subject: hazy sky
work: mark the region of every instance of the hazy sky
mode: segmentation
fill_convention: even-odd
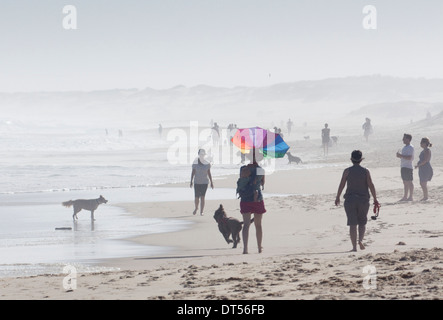
[[[150,87],[160,89],[181,85],[191,86],[201,84],[230,87],[239,85],[250,86],[263,86],[277,83],[347,76],[374,74],[411,77],[443,78],[443,1],[437,0],[194,0],[0,0],[0,92],[55,90],[84,90]],[[77,30],[65,30],[62,23],[65,16],[62,11],[64,5],[74,5],[77,10]],[[365,15],[362,11],[365,5],[374,5],[377,10],[377,30],[367,30],[361,25]]]

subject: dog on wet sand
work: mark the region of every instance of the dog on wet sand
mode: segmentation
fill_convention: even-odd
[[[83,209],[91,212],[91,221],[94,221],[94,212],[98,207],[101,204],[109,202],[101,195],[100,196],[100,197],[96,199],[87,199],[89,200],[82,199],[66,201],[61,204],[66,207],[70,207],[73,206],[74,211],[73,218],[74,222],[77,218],[78,220],[77,214]]]
[[[233,248],[236,248],[238,243],[240,242],[240,232],[242,229],[243,222],[240,222],[237,218],[227,217],[227,216],[222,205],[216,210],[214,214],[214,218],[218,225],[219,230],[222,234],[228,244],[233,242]],[[229,238],[232,234],[232,240]],[[252,223],[254,219],[251,219],[251,223]]]
[[[289,152],[286,153],[288,157],[289,163],[290,165],[292,162],[296,162],[297,164],[302,163],[302,161],[299,157],[295,156],[294,156]]]

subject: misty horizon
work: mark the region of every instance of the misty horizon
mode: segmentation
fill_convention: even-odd
[[[103,127],[115,126],[138,127],[145,127],[148,120],[151,127],[163,123],[186,125],[186,121],[197,121],[207,124],[211,118],[219,122],[236,123],[243,126],[255,123],[280,123],[281,119],[295,118],[299,125],[304,122],[319,123],[345,118],[356,119],[369,116],[379,123],[388,123],[400,118],[404,122],[423,119],[428,111],[434,115],[443,111],[443,79],[403,78],[374,75],[374,76],[334,78],[315,81],[300,81],[276,84],[260,87],[236,87],[230,88],[201,85],[192,87],[178,86],[162,90],[149,88],[139,89],[121,89],[86,91],[71,91],[0,93],[0,103],[2,107],[2,114],[0,118],[3,122],[13,119],[47,126],[84,124],[90,126],[99,125]]]
[[[55,93],[88,93],[114,91],[142,91],[146,90],[161,91],[168,91],[181,88],[192,89],[200,87],[205,87],[217,89],[228,89],[247,88],[256,89],[273,87],[283,85],[313,83],[318,83],[325,82],[357,79],[374,78],[397,80],[428,81],[443,81],[443,77],[406,77],[378,74],[368,74],[366,75],[360,75],[329,77],[314,79],[297,80],[268,84],[253,86],[255,85],[234,85],[230,86],[214,85],[207,83],[200,83],[192,85],[187,85],[179,83],[175,85],[164,87],[143,86],[139,87],[112,87],[100,89],[78,90],[74,89],[56,90],[23,91],[0,91],[0,94],[16,94]]]

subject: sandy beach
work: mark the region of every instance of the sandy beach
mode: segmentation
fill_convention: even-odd
[[[430,200],[420,202],[421,190],[417,180],[414,202],[399,202],[403,189],[394,147],[377,148],[374,143],[363,150],[365,159],[362,164],[370,169],[381,206],[379,219],[368,221],[365,241],[366,249],[352,253],[343,205],[335,207],[334,200],[343,169],[350,165],[348,152],[354,146],[345,142],[334,149],[327,161],[336,162],[341,158],[343,164],[320,168],[304,169],[298,167],[273,173],[266,178],[265,193],[279,196],[265,196],[266,213],[263,219],[263,253],[257,253],[254,227],[250,228],[249,255],[242,254],[243,243],[234,249],[224,241],[212,216],[221,203],[229,216],[241,219],[238,199],[210,200],[206,204],[205,215],[192,215],[194,201],[174,201],[123,203],[118,205],[138,217],[157,217],[179,219],[193,223],[191,227],[179,232],[144,235],[129,240],[141,244],[169,247],[170,251],[165,255],[106,260],[101,265],[119,269],[112,271],[77,274],[75,289],[66,290],[63,285],[64,275],[45,275],[30,277],[0,279],[1,299],[150,299],[189,299],[193,300],[252,299],[441,299],[443,291],[442,205],[443,177],[442,168],[438,166],[441,156],[437,148],[433,160],[435,175],[429,186]],[[236,181],[236,175],[215,178],[216,188],[232,188]],[[183,187],[187,184],[171,184],[163,188]]]
[[[0,59],[0,300],[83,300],[141,300],[146,317],[195,316],[193,306],[225,303],[280,305],[283,317],[304,315],[292,300],[443,300],[443,132],[442,1],[203,1],[74,1],[70,4],[48,1],[2,1],[0,17],[3,33]],[[244,247],[243,233],[236,249],[224,239],[213,215],[222,204],[228,216],[243,221],[236,190],[239,173],[245,161],[245,150],[260,150],[259,165],[265,170],[264,201],[266,212],[255,220],[262,242],[254,224],[250,225],[248,249]],[[381,212],[373,218],[377,204],[372,194],[364,239],[356,243],[355,226],[348,227],[344,204],[347,185],[338,204],[336,197],[344,171],[351,166],[351,152],[362,151],[361,166],[370,170]],[[367,199],[366,187],[373,189],[365,170],[353,167],[349,180],[351,199]],[[204,214],[193,214],[195,197],[208,175],[206,161],[210,162],[214,188],[207,188]],[[413,167],[422,158],[422,168],[413,170],[413,200],[405,195],[402,176],[410,175],[410,148],[403,148],[410,134],[414,148]],[[253,171],[242,174],[251,177],[245,196],[254,199],[259,180]],[[418,174],[431,177],[427,199]],[[192,306],[185,316],[171,305]],[[98,313],[111,312],[115,318],[115,308],[100,308]],[[242,203],[262,210],[262,203]],[[277,318],[268,308],[266,316]],[[120,313],[134,314],[134,308]],[[402,161],[409,169],[401,171]]]

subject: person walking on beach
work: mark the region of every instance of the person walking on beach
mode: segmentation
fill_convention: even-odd
[[[200,215],[203,215],[205,203],[205,195],[208,187],[209,181],[212,189],[214,188],[213,184],[212,177],[210,170],[211,166],[209,162],[205,160],[206,153],[204,149],[200,149],[198,152],[198,157],[192,165],[192,169],[190,187],[194,185],[195,203],[195,209],[193,212],[193,216],[197,213],[200,201]]]
[[[326,156],[328,153],[328,149],[330,141],[330,128],[328,128],[328,124],[326,123],[324,126],[323,130],[322,128],[322,135],[321,133],[322,139],[322,143],[324,152],[324,156]]]
[[[217,123],[218,122],[215,122],[212,128],[212,137],[214,147],[219,145],[220,136],[220,132],[219,127]]]
[[[413,201],[413,193],[414,189],[413,180],[413,168],[414,152],[414,148],[411,144],[412,136],[405,133],[403,137],[403,143],[406,145],[402,148],[401,153],[397,152],[396,156],[401,159],[401,176],[403,181],[404,187],[404,197],[399,201]]]
[[[287,123],[288,136],[290,136],[293,124],[293,121],[289,118],[288,122]]]
[[[378,205],[375,188],[369,170],[361,166],[360,164],[363,159],[361,150],[354,150],[351,154],[351,159],[353,166],[344,170],[341,181],[339,185],[335,202],[336,207],[340,204],[340,196],[345,186],[347,185],[347,189],[344,196],[344,207],[347,217],[347,224],[350,228],[350,237],[352,245],[352,251],[357,251],[357,242],[361,250],[365,249],[363,242],[366,229],[367,217],[370,205],[369,201],[370,197],[369,190],[372,195],[375,204]]]
[[[424,201],[428,200],[428,193],[427,182],[431,181],[433,174],[433,169],[430,163],[431,157],[431,151],[429,148],[433,146],[430,142],[429,138],[425,137],[421,139],[420,145],[423,149],[419,156],[419,160],[415,168],[419,170],[418,172],[420,181],[420,184],[423,191],[423,198],[419,201]]]
[[[242,233],[244,247],[243,254],[248,254],[249,226],[250,228],[252,213],[254,216],[254,223],[256,230],[256,235],[258,250],[260,254],[262,251],[262,240],[263,236],[262,223],[262,219],[263,215],[266,211],[261,190],[257,188],[256,183],[259,182],[263,190],[264,187],[265,179],[264,169],[259,166],[256,158],[262,157],[262,155],[253,151],[252,159],[250,164],[241,167],[240,172],[240,177],[239,181],[246,178],[249,181],[241,187],[242,190],[237,189],[239,192],[241,200],[240,203],[240,211],[242,215],[244,223]]]
[[[368,141],[369,135],[373,133],[373,131],[371,121],[368,117],[367,119],[366,117],[365,122],[362,126],[362,127],[364,131],[364,136],[366,140],[367,143]]]

